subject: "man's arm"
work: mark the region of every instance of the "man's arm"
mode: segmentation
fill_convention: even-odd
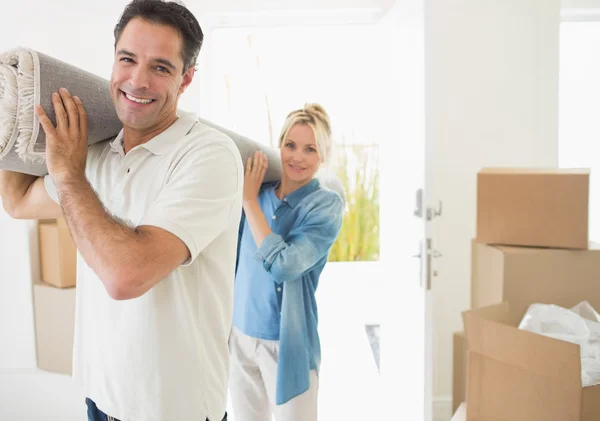
[[[54,219],[62,216],[62,212],[61,208],[49,195],[46,190],[43,177],[41,177],[4,170],[0,170],[0,197],[4,208],[11,217],[17,219]]]
[[[141,296],[188,258],[189,252],[184,243],[175,236],[159,228],[147,226],[134,230],[113,218],[105,211],[101,203],[84,176],[61,185],[58,192],[63,207],[56,203],[47,192],[43,178],[9,171],[0,171],[0,195],[4,208],[11,217],[19,219],[53,219],[65,215],[78,249],[90,267],[98,274],[110,296],[115,299],[128,299]]]
[[[142,227],[134,229],[119,221],[108,214],[85,176],[85,170],[88,150],[87,139],[87,117],[81,99],[72,97],[66,89],[62,88],[51,96],[56,117],[56,128],[40,105],[36,111],[46,135],[46,157],[49,173],[56,187],[62,209],[74,240],[80,253],[86,262],[99,277],[111,297],[118,300],[135,298],[141,296],[188,258],[189,252],[185,244],[173,234],[156,227]]]
[[[102,204],[85,177],[75,177],[57,184],[57,188],[65,216],[78,249],[88,265],[93,269],[103,283],[109,295],[116,300],[132,299],[141,296],[188,259],[190,255],[188,248],[178,237],[158,227],[148,226],[132,228],[107,213]]]
[[[47,192],[43,178],[9,171],[0,171],[0,194],[4,208],[11,217],[19,219],[53,219],[63,216],[63,209],[73,237],[81,253],[103,282],[109,294],[116,299],[127,299],[141,296],[189,257],[189,252],[183,242],[173,235],[159,228],[147,226],[134,230],[113,218],[105,211],[100,201],[89,185],[85,177],[70,183],[71,187],[66,189],[60,188],[59,193],[63,207],[56,203]],[[89,227],[89,232],[87,236],[85,227]]]
[[[193,159],[182,160],[170,178],[170,183],[165,187],[147,212],[137,228],[133,228],[108,213],[85,177],[87,150],[87,119],[81,102],[78,98],[70,96],[65,89],[52,96],[57,121],[55,128],[41,107],[37,109],[40,122],[46,134],[46,151],[48,167],[74,240],[80,253],[86,262],[99,277],[110,296],[116,299],[129,299],[141,296],[179,266],[192,260],[230,224],[238,189],[237,169],[233,153],[226,147],[216,145],[206,148]],[[212,177],[219,177],[221,183],[205,183]]]

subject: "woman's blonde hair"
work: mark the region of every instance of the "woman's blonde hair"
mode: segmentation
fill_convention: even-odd
[[[279,146],[281,147],[292,127],[297,124],[304,124],[309,126],[312,130],[314,134],[318,152],[322,162],[327,164],[331,155],[332,145],[330,120],[328,115],[321,105],[314,103],[306,103],[304,108],[293,111],[289,113],[286,119],[279,138]]]

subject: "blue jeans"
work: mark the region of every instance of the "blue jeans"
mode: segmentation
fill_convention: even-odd
[[[100,410],[98,408],[94,402],[90,398],[86,398],[88,421],[109,421],[108,416]],[[118,421],[120,420],[114,419],[114,421]]]
[[[88,421],[109,421],[111,420],[116,421],[120,421],[115,418],[111,418],[101,411],[91,399],[86,398]],[[222,421],[227,421],[227,414],[226,412]]]

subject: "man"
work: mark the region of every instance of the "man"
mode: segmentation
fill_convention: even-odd
[[[241,209],[243,168],[238,150],[230,138],[198,122],[195,116],[177,111],[178,98],[192,81],[203,36],[199,24],[190,11],[178,3],[159,0],[135,0],[126,7],[115,29],[115,53],[110,89],[123,129],[114,141],[87,147],[87,122],[83,102],[63,89],[53,94],[56,128],[41,108],[36,109],[47,138],[46,158],[49,174],[44,179],[0,170],[0,193],[4,207],[12,217],[26,219],[65,217],[79,252],[73,379],[82,385],[87,398],[89,420],[166,421],[221,420],[225,414],[229,365],[227,342],[231,324],[236,246]]]

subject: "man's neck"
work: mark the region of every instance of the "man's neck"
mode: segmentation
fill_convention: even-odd
[[[169,128],[177,119],[177,114],[173,114],[172,116],[163,120],[156,125],[146,129],[140,130],[130,127],[124,125],[123,132],[123,144],[125,153],[127,153],[136,146],[143,144],[147,142]]]

